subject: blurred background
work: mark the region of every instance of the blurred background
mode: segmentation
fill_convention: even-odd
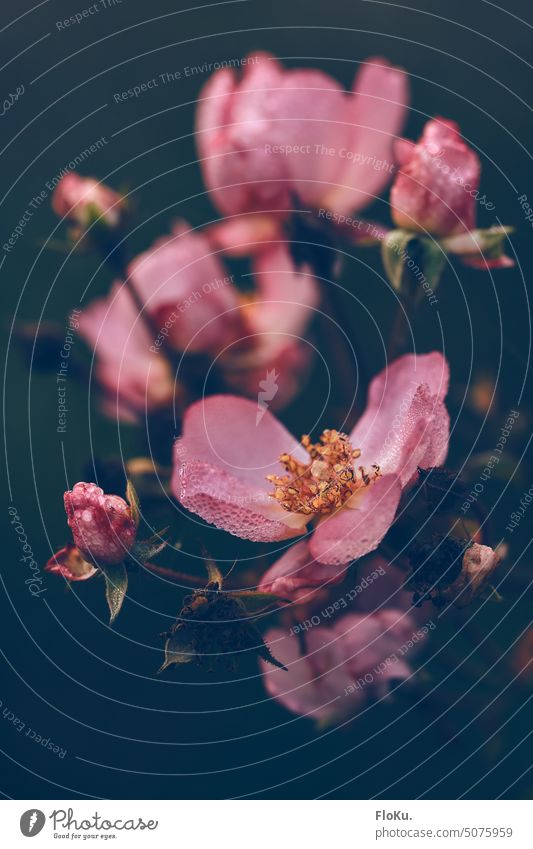
[[[405,136],[417,138],[426,120],[435,114],[455,119],[483,162],[481,190],[496,209],[478,208],[479,225],[511,224],[515,269],[488,274],[454,265],[445,270],[436,311],[424,305],[414,324],[416,350],[443,349],[451,364],[452,467],[469,459],[468,479],[474,486],[512,410],[519,412],[496,475],[484,484],[483,498],[491,514],[491,545],[504,539],[510,549],[497,581],[502,600],[443,617],[418,663],[423,666],[412,689],[403,686],[391,700],[372,706],[341,729],[319,729],[267,699],[254,659],[244,660],[238,677],[219,668],[209,675],[190,666],[156,677],[162,659],[160,633],[172,625],[181,601],[167,583],[134,575],[125,608],[114,630],[108,628],[102,585],[95,581],[69,592],[54,576],[44,576],[41,596],[30,595],[19,543],[7,519],[1,572],[2,674],[0,683],[3,793],[14,798],[224,798],[244,795],[261,798],[456,798],[531,797],[531,649],[531,516],[527,513],[511,535],[505,529],[533,482],[528,448],[531,428],[531,394],[527,383],[531,340],[530,286],[532,223],[526,220],[520,197],[533,204],[530,106],[533,15],[527,0],[508,0],[504,8],[484,0],[413,0],[408,4],[370,0],[310,0],[299,2],[237,0],[178,8],[175,0],[106,0],[81,23],[61,30],[56,23],[91,4],[51,0],[34,4],[23,1],[1,11],[2,100],[22,86],[25,92],[1,115],[2,245],[28,209],[27,227],[10,252],[0,251],[3,309],[6,497],[16,508],[36,561],[43,564],[68,538],[61,498],[66,487],[87,477],[92,456],[126,458],[146,453],[145,432],[102,418],[82,382],[68,376],[68,432],[58,435],[56,377],[33,368],[11,335],[13,321],[63,321],[72,310],[108,290],[112,276],[93,256],[63,252],[46,185],[73,157],[103,136],[105,141],[78,171],[131,191],[137,226],[131,229],[128,248],[138,254],[181,217],[198,226],[217,218],[201,181],[193,135],[195,100],[207,77],[206,64],[240,58],[256,48],[272,51],[288,65],[320,67],[349,87],[360,61],[379,54],[408,69],[413,96]],[[373,373],[385,365],[380,333],[387,335],[394,309],[378,253],[369,250],[347,260],[342,283],[362,304],[351,317],[354,339]],[[296,432],[322,405],[325,377],[317,372],[304,394],[281,417]],[[206,530],[206,542],[220,558],[250,557],[252,546]],[[177,78],[121,103],[113,95],[166,73]],[[365,215],[388,223],[387,204],[381,199]],[[57,755],[26,733],[29,728],[61,748]],[[170,425],[161,451],[169,449],[174,435]]]

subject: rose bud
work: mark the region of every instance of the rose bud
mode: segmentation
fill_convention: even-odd
[[[120,563],[134,544],[137,532],[137,524],[133,517],[131,508],[124,499],[115,495],[108,495],[94,483],[78,482],[71,491],[64,493],[64,501],[69,525],[72,531],[75,543],[84,558],[97,565],[102,566]]]
[[[102,183],[92,178],[84,178],[72,172],[63,177],[55,189],[52,198],[52,208],[57,215],[83,227],[88,226],[92,221],[99,219],[107,226],[113,228],[118,226],[124,206],[124,199],[121,195]]]
[[[457,123],[437,117],[426,124],[421,138],[416,145],[402,138],[395,144],[395,154],[399,169],[392,186],[390,196],[393,220],[398,227],[430,233],[439,236],[447,236],[473,229],[475,222],[475,203],[480,177],[480,164],[477,154],[462,140]]]
[[[72,581],[80,581],[85,580],[93,576],[97,571],[92,563],[89,563],[82,555],[77,547],[73,544],[69,543],[50,558],[44,567],[45,571],[60,575],[65,578]]]

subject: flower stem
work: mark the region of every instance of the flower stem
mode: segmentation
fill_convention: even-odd
[[[170,568],[161,566],[150,562],[144,562],[143,565],[146,570],[160,576],[174,581],[180,584],[188,584],[197,587],[202,585],[202,580],[200,577],[192,575],[188,573],[180,572]]]

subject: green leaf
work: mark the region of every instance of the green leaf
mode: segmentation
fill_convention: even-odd
[[[101,567],[105,579],[106,589],[106,598],[110,613],[110,625],[114,622],[119,613],[126,595],[128,584],[128,577],[125,565],[124,563],[120,563]]]
[[[169,530],[166,528],[145,540],[136,540],[129,553],[133,560],[143,563],[151,560],[163,550],[169,544],[161,537]]]
[[[138,527],[141,516],[141,512],[139,499],[135,488],[131,480],[127,479],[126,498],[131,509],[132,517],[135,523],[136,527]]]
[[[441,240],[441,245],[446,252],[457,255],[473,255],[481,253],[487,257],[500,256],[503,252],[504,248],[504,244],[510,234],[514,232],[514,228],[506,226],[497,225],[486,229],[475,229],[470,231],[445,238]]]
[[[191,662],[196,655],[192,639],[187,634],[187,630],[182,624],[170,635],[165,644],[164,650],[165,656],[164,661],[158,672],[160,673],[174,664],[182,664]]]
[[[273,655],[269,647],[264,640],[260,632],[252,622],[248,622],[248,627],[254,638],[257,642],[255,647],[258,655],[265,661],[276,667],[288,672],[287,667]]]

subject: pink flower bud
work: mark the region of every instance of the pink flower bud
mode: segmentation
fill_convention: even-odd
[[[94,483],[78,482],[71,491],[67,491],[64,495],[65,509],[75,542],[83,557],[98,565],[109,565],[121,562],[132,546],[136,538],[137,528],[130,508],[125,500],[115,495],[107,495]]]
[[[97,571],[92,563],[89,563],[82,555],[78,548],[74,545],[70,543],[57,552],[52,556],[44,567],[45,571],[58,574],[67,579],[73,581],[78,581],[85,580],[93,576]]]
[[[92,219],[100,217],[107,226],[114,227],[118,225],[124,205],[124,200],[122,196],[104,184],[92,178],[84,178],[72,172],[63,177],[55,189],[52,198],[52,208],[57,215],[68,219],[79,225],[85,227],[90,224]]]
[[[395,144],[395,154],[400,168],[391,188],[392,217],[398,227],[410,230],[420,230],[440,236],[445,236],[473,229],[475,222],[475,205],[480,179],[480,163],[476,154],[464,141],[455,122],[440,118],[427,122],[421,140],[415,144],[402,139]]]

